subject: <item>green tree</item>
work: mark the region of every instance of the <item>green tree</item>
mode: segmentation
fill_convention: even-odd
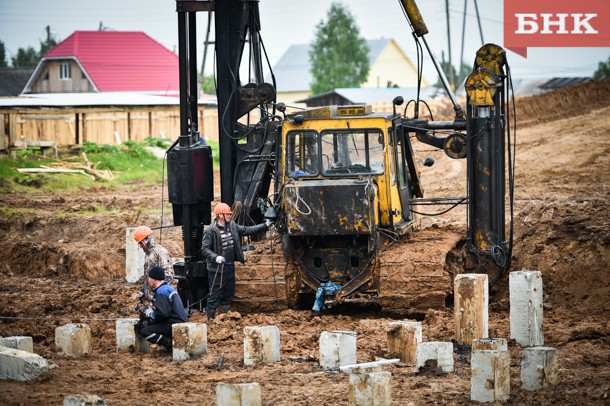
[[[204,75],[203,77],[202,86],[202,91],[207,94],[216,94],[216,86],[215,81],[213,76]]]
[[[1,40],[0,43],[0,68],[4,68],[8,66],[8,64],[6,60],[6,52],[5,45]]]
[[[463,62],[462,63],[459,74],[457,72],[456,68],[448,61],[441,61],[440,64],[448,80],[452,77],[454,78],[453,88],[456,89],[460,86],[466,77],[472,73],[472,65],[469,65]],[[435,87],[439,88],[443,88],[442,82],[439,76],[436,83]]]
[[[12,66],[16,68],[21,67],[23,68],[28,67],[35,67],[44,54],[57,45],[58,41],[53,33],[52,35],[50,26],[46,26],[46,37],[44,41],[40,41],[40,47],[38,53],[34,48],[30,46],[26,48],[19,48],[16,55],[12,59],[11,57]]]
[[[370,68],[369,63],[369,51],[366,41],[359,36],[359,30],[352,15],[340,3],[333,3],[327,15],[327,22],[321,21],[316,27],[315,40],[310,49],[309,56],[312,71],[313,81],[311,88],[312,94],[317,94],[343,87],[358,87],[365,82]]]
[[[35,51],[33,47],[30,46],[26,48],[19,48],[17,52],[16,56],[12,57],[11,60],[12,66],[16,68],[35,67],[39,60],[39,54]]]
[[[51,33],[51,29],[50,26],[46,26],[45,31],[46,29],[46,38],[45,40],[40,42],[40,45],[39,58],[42,58],[43,55],[51,49],[57,46],[58,42],[55,35]]]
[[[606,78],[610,78],[610,56],[606,62],[603,61],[599,62],[598,69],[594,72],[593,77],[593,78],[597,79]]]

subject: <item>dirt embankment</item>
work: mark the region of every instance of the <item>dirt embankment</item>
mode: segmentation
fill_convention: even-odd
[[[375,311],[360,309],[321,313],[284,310],[277,297],[283,295],[282,289],[269,289],[270,305],[265,309],[251,309],[247,295],[240,297],[233,312],[208,324],[209,352],[203,358],[177,363],[157,351],[150,354],[124,354],[115,352],[114,318],[135,317],[133,308],[138,287],[124,283],[124,227],[142,224],[159,225],[161,189],[137,186],[124,190],[97,189],[55,196],[0,194],[0,264],[4,278],[0,288],[0,336],[28,335],[34,338],[34,350],[55,366],[42,378],[28,382],[1,381],[0,404],[13,405],[61,404],[64,396],[77,393],[96,393],[110,404],[214,404],[217,382],[261,382],[264,404],[285,405],[347,404],[348,376],[324,373],[317,364],[320,331],[329,330],[350,330],[358,333],[358,361],[364,362],[388,356],[385,325],[393,320]],[[520,347],[511,342],[511,404],[608,404],[610,373],[610,270],[610,136],[610,100],[607,82],[595,82],[517,101],[519,124],[515,197],[513,269],[535,269],[543,272],[545,345],[560,349],[560,385],[533,392],[522,391],[519,379]],[[392,398],[396,404],[470,404],[470,367],[467,356],[455,355],[456,371],[449,375],[416,374],[411,366],[399,364],[383,368],[392,373]],[[445,159],[441,153],[419,145],[419,157],[434,156],[438,163],[421,171],[427,196],[454,196],[464,194],[464,162]],[[254,367],[243,366],[243,327],[252,325],[277,325],[281,332],[281,363]],[[93,330],[93,351],[90,357],[72,359],[62,355],[54,345],[54,328],[70,322],[87,322]],[[509,337],[508,277],[493,290],[490,301],[490,337]],[[432,241],[465,231],[465,211],[460,209],[441,216],[424,219],[422,236]],[[424,341],[454,339],[453,308],[422,313]],[[249,255],[251,262],[240,271],[251,277],[266,271],[281,279],[281,270],[270,256],[272,247],[265,242]],[[179,229],[166,229],[162,242],[174,256],[182,255]],[[417,269],[401,250],[392,248],[386,261]],[[164,223],[171,224],[171,209],[165,206]],[[191,321],[204,321],[201,314],[195,313]],[[218,371],[221,353],[225,361]]]

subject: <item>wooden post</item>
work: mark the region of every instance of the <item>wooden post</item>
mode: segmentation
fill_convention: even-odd
[[[478,339],[474,339],[472,343],[472,349],[471,347],[472,352],[484,350],[508,351],[507,339],[503,338],[482,338]]]
[[[10,113],[9,116],[9,132],[8,137],[9,135],[9,140],[8,145],[17,141],[18,140],[17,135],[17,120],[16,118],[17,114],[15,113]]]
[[[352,331],[322,331],[320,335],[319,344],[319,363],[322,368],[332,368],[344,365],[348,365],[357,363],[357,333]]]
[[[262,390],[259,383],[221,383],[216,384],[216,400],[218,406],[262,406]]]
[[[80,127],[79,112],[75,113],[75,145],[79,145],[80,141]]]
[[[543,323],[543,286],[541,273],[538,271],[515,271],[510,273],[509,278],[510,310],[510,337],[515,339],[517,343],[525,347],[532,346],[540,346],[544,345]]]
[[[86,141],[87,141],[87,130],[86,113],[82,113],[82,129],[83,127],[82,136],[82,140],[79,140],[81,143]],[[80,143],[78,144],[79,146],[80,144]]]
[[[418,344],[422,342],[422,326],[420,322],[414,322],[399,321],[389,323],[387,329],[388,353],[399,357],[401,361],[407,364],[415,365],[416,361],[417,350]]]
[[[8,126],[8,122],[7,115],[3,113],[1,116],[1,120],[0,123],[1,127],[0,136],[1,134],[0,143],[0,149],[2,150],[6,150],[8,154],[8,132],[7,134]]]
[[[360,373],[350,373],[348,399],[348,405],[371,405],[380,406],[391,405],[391,373],[386,371],[378,371],[380,372]]]
[[[131,114],[129,110],[127,113],[127,138],[128,140],[132,140],[132,133],[131,118]]]
[[[453,342],[423,342],[418,344],[417,353],[416,369],[419,369],[426,366],[427,361],[432,361],[436,363],[436,369],[442,373],[448,373],[453,372],[454,368],[453,349]]]
[[[152,126],[152,111],[148,111],[148,137],[153,137]]]
[[[522,389],[529,391],[537,391],[542,388],[551,385],[556,385],[558,382],[558,352],[555,348],[545,347],[529,347],[523,349],[521,357],[521,369],[520,376]]]
[[[172,355],[174,361],[182,361],[196,357],[201,355],[207,353],[207,325],[202,323],[185,322],[183,323],[176,323],[172,325],[173,348]]]
[[[483,402],[506,401],[510,398],[510,355],[508,351],[485,350],[472,352],[471,371],[471,401]]]
[[[278,326],[246,326],[244,329],[244,365],[249,366],[265,363],[280,362],[280,332]]]
[[[456,277],[454,284],[454,308],[456,339],[457,343],[463,345],[472,345],[473,339],[484,338],[488,337],[488,278],[486,274],[461,274]]]

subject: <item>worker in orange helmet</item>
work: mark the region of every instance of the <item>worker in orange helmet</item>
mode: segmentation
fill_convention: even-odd
[[[218,313],[228,313],[235,293],[235,272],[234,261],[245,262],[241,241],[242,236],[252,235],[267,230],[272,223],[269,219],[263,223],[252,226],[243,226],[232,221],[232,211],[228,204],[218,203],[212,212],[216,217],[212,223],[204,230],[201,249],[207,263],[209,283],[209,294],[207,300],[206,311],[208,320],[214,319],[218,308]]]
[[[153,232],[148,226],[139,226],[134,233],[134,239],[145,253],[144,270],[144,274],[141,279],[142,285],[142,291],[140,295],[140,299],[149,301],[152,301],[154,292],[152,290],[148,282],[149,271],[154,267],[162,267],[165,272],[165,281],[169,284],[173,283],[174,279],[174,275],[173,266],[170,255],[166,248],[156,243],[153,236]]]

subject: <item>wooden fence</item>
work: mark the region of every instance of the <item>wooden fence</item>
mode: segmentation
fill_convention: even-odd
[[[21,148],[28,145],[53,145],[57,147],[77,146],[87,141],[103,145],[117,145],[126,140],[141,141],[147,137],[175,139],[180,133],[179,106],[124,106],[118,107],[44,108],[40,107],[0,108],[0,129],[2,136],[0,140],[0,150],[8,151],[13,148]],[[207,140],[218,141],[218,131],[217,110],[215,106],[199,106],[199,128],[203,138]]]

